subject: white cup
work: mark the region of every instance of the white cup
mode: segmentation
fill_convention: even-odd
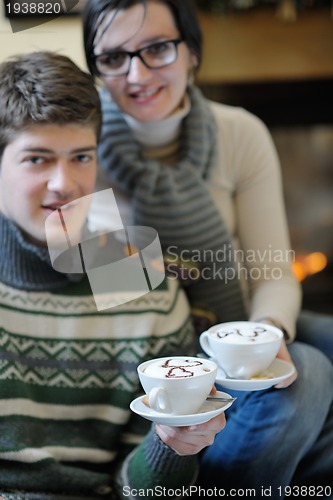
[[[202,358],[182,356],[169,356],[171,357],[158,358],[147,361],[139,365],[137,369],[140,381],[144,390],[147,395],[150,407],[154,410],[165,414],[176,415],[186,415],[196,413],[202,405],[211,391],[214,384],[217,372],[217,367],[216,363]]]
[[[269,367],[275,358],[280,348],[283,337],[282,331],[276,327],[262,323],[245,321],[240,321],[236,322],[231,322],[215,325],[201,334],[199,339],[201,347],[206,354],[219,364],[229,378],[248,379],[259,374]]]

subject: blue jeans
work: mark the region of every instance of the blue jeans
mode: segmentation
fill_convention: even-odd
[[[286,492],[285,488],[293,484],[319,486],[331,486],[333,466],[333,413],[332,409],[333,391],[333,365],[319,350],[300,342],[295,342],[289,346],[290,353],[298,371],[298,378],[289,388],[248,392],[226,390],[238,399],[226,413],[227,423],[225,429],[216,436],[214,443],[202,452],[198,485],[208,489],[216,487],[230,493],[231,489],[238,490],[254,489],[256,498],[267,497],[281,500]],[[245,496],[244,492],[235,497]]]
[[[319,313],[308,311],[302,311],[297,322],[297,334],[296,339],[316,347],[327,355],[333,363],[333,315]]]

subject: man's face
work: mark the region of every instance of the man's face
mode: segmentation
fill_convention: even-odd
[[[92,127],[75,124],[61,125],[41,125],[31,126],[15,136],[14,140],[6,146],[1,160],[0,171],[0,209],[3,214],[21,228],[28,240],[40,246],[46,246],[45,221],[51,213],[77,199],[92,193],[94,189],[96,174],[96,150],[97,144],[96,133]],[[75,209],[75,204],[63,210],[67,218]]]

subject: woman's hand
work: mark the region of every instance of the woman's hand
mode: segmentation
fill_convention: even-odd
[[[290,385],[296,380],[297,376],[298,375],[295,367],[290,355],[286,344],[285,339],[283,339],[282,342],[280,349],[276,357],[285,361],[291,364],[295,369],[294,373],[289,377],[278,384],[277,383],[274,387],[279,389],[288,387]],[[279,327],[274,320],[273,322],[270,318],[261,318],[260,322],[272,325],[279,328]]]
[[[277,355],[277,359],[278,358],[288,362],[289,363],[295,368],[287,347],[285,340],[283,340],[279,351]],[[290,377],[289,377],[273,387],[280,389],[281,388],[285,388],[292,384],[296,379],[298,374],[297,373],[296,368],[294,372]]]
[[[215,436],[218,433],[225,427],[226,423],[225,414],[223,413],[205,423],[197,425],[184,427],[172,427],[156,424],[156,432],[162,441],[180,455],[193,455],[199,453],[204,448],[210,445],[214,442]]]

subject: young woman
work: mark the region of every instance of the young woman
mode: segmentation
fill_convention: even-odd
[[[245,110],[207,101],[193,83],[193,76],[200,63],[202,37],[195,12],[189,0],[88,0],[84,14],[84,39],[87,64],[92,74],[102,81],[103,124],[99,156],[103,181],[112,186],[126,222],[156,227],[166,255],[167,269],[183,282],[197,326],[213,322],[247,319],[275,324],[285,332],[285,339],[278,356],[296,367],[295,373],[276,386],[284,390],[237,392],[238,400],[229,413],[228,424],[202,456],[200,484],[227,488],[254,487],[259,497],[262,488],[273,487],[272,498],[281,496],[279,489],[298,481],[310,484],[329,484],[329,472],[333,467],[332,398],[332,366],[324,355],[312,347],[294,341],[301,297],[300,289],[291,271],[292,252],[290,248],[282,192],[279,163],[270,135],[261,121]],[[302,424],[295,426],[296,416],[302,419]],[[316,366],[316,380],[313,382],[313,366]]]

